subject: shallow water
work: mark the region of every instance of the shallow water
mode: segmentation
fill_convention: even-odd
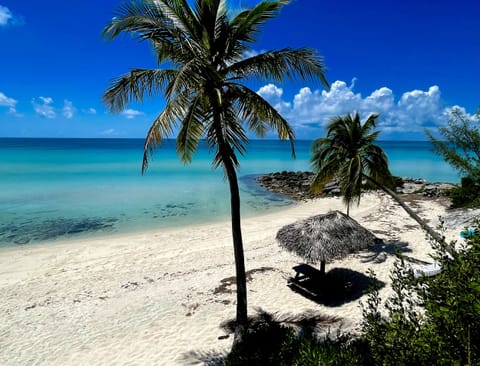
[[[141,166],[143,139],[0,139],[0,245],[26,244],[116,233],[121,233],[221,220],[229,216],[229,190],[221,169],[213,170],[211,166],[212,153],[204,146],[198,151],[191,163],[185,166],[179,160],[175,151],[175,141],[168,140],[156,153],[146,174],[142,176]],[[297,159],[292,160],[288,143],[272,140],[254,140],[249,143],[247,156],[241,159],[241,167],[238,173],[242,198],[242,215],[248,216],[283,207],[292,203],[286,198],[269,192],[255,184],[255,176],[264,173],[287,170],[309,170],[310,141],[296,141]],[[432,153],[428,142],[381,142],[389,158],[392,172],[398,176],[421,177],[431,181],[457,182],[459,178],[455,172],[437,156]]]

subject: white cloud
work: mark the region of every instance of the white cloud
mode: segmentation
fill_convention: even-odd
[[[11,107],[15,108],[16,105],[18,101],[12,98],[6,96],[4,93],[0,92],[0,106],[5,107]]]
[[[39,99],[41,99],[45,104],[49,104],[53,103],[53,99],[50,97],[46,97],[40,96]]]
[[[92,108],[88,108],[86,111],[87,114],[91,114],[93,115],[97,113],[96,109]]]
[[[70,119],[74,116],[76,110],[74,107],[72,102],[68,100],[64,100],[64,106],[62,110],[62,113],[65,118]]]
[[[41,100],[42,104],[37,103],[35,99],[32,100],[32,104],[36,113],[40,116],[46,118],[52,119],[56,117],[56,113],[54,108],[51,104],[53,103],[53,99],[50,97],[46,97],[40,96],[39,99]]]
[[[278,111],[283,114],[287,113],[291,108],[291,103],[282,101],[283,89],[276,86],[270,83],[260,88],[257,93],[269,102]]]
[[[23,19],[22,17],[14,16],[10,10],[10,9],[4,6],[0,5],[0,26],[14,25],[23,24]]]
[[[293,97],[292,103],[284,100],[283,90],[272,84],[265,85],[256,92],[262,96],[278,109],[297,131],[303,133],[319,133],[313,130],[326,124],[331,117],[358,111],[364,119],[371,113],[380,113],[379,128],[385,133],[423,133],[425,127],[432,127],[444,125],[448,119],[450,107],[442,105],[440,88],[436,84],[425,91],[415,90],[404,92],[396,102],[393,90],[385,86],[381,87],[365,97],[353,91],[356,79],[353,79],[349,87],[346,82],[338,80],[332,83],[330,90],[312,90],[307,87],[300,89]]]
[[[116,130],[112,128],[110,129],[105,130],[100,133],[102,135],[109,136],[114,135],[116,134]]]
[[[143,112],[132,109],[127,109],[123,111],[120,114],[124,116],[128,119],[132,119],[136,117],[144,114]]]
[[[245,59],[256,56],[261,52],[256,51],[252,49],[250,49],[246,51],[242,54],[242,59]]]
[[[258,94],[265,98],[275,99],[279,99],[278,100],[282,97],[283,93],[283,89],[278,87],[271,83],[264,86],[259,89]]]
[[[263,49],[259,51],[253,49],[249,49],[244,52],[241,57],[242,59],[246,59],[252,57],[253,57],[266,52],[266,50],[263,50]]]
[[[0,107],[7,107],[8,109],[8,113],[13,115],[19,117],[22,115],[18,113],[17,114],[16,105],[18,101],[5,95],[4,93],[0,92]]]
[[[13,16],[11,12],[7,7],[0,5],[0,26],[4,26],[8,24],[8,22],[12,20],[13,18]]]

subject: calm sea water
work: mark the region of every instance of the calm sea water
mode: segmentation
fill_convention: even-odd
[[[229,190],[221,169],[213,170],[211,166],[212,154],[203,146],[194,157],[193,162],[185,166],[179,160],[176,154],[174,141],[167,141],[156,153],[146,174],[141,176],[141,163],[143,148],[143,139],[0,139],[0,246],[47,242],[84,237],[137,231],[154,228],[162,228],[225,219],[229,214]],[[309,170],[310,141],[296,141],[297,159],[292,160],[288,143],[273,140],[254,140],[249,143],[247,156],[241,160],[239,175],[242,199],[242,215],[248,216],[283,207],[292,203],[287,198],[267,192],[255,183],[255,176],[270,172],[288,170]],[[432,153],[429,142],[380,142],[389,157],[392,172],[399,176],[420,177],[432,181],[459,182],[459,176],[437,156]]]

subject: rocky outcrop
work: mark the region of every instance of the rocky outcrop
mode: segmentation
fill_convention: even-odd
[[[333,181],[326,185],[322,193],[316,194],[312,193],[310,189],[311,184],[314,178],[314,173],[306,171],[302,172],[294,172],[284,171],[282,172],[270,173],[256,178],[260,185],[273,192],[283,194],[295,200],[302,200],[325,196],[336,196],[340,195],[340,189],[337,182]],[[430,183],[422,179],[406,178],[402,178],[399,185],[396,189],[399,194],[419,194],[426,197],[437,197],[444,196],[445,192],[454,187],[454,184],[446,183]]]
[[[457,185],[449,183],[430,183],[423,179],[407,178],[402,178],[403,184],[397,188],[397,192],[400,193],[409,194],[413,193],[420,194],[426,197],[438,197],[445,196],[446,192]]]
[[[340,195],[340,190],[336,182],[332,182],[326,185],[322,193],[318,194],[313,193],[310,188],[314,177],[314,173],[306,171],[302,172],[296,172],[282,171],[284,172],[271,173],[258,177],[257,180],[263,187],[273,192],[283,194],[295,200],[302,200],[329,195]]]

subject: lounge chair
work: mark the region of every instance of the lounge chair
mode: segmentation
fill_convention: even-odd
[[[432,264],[426,265],[415,269],[414,272],[414,277],[416,278],[425,277],[429,277],[434,276],[438,274],[442,271],[442,268],[440,264],[436,262]]]

